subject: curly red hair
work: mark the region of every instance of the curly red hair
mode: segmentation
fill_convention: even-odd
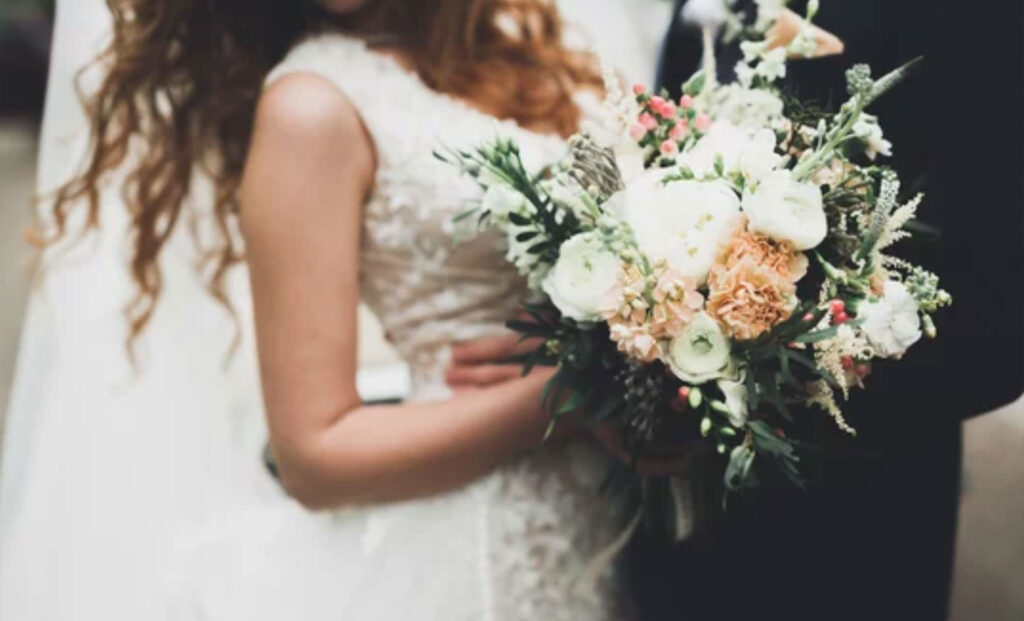
[[[563,46],[561,18],[547,0],[379,0],[350,15],[335,17],[308,0],[107,0],[114,20],[113,41],[98,61],[105,64],[105,77],[97,91],[87,99],[92,141],[84,170],[56,192],[52,208],[57,239],[65,233],[69,211],[79,205],[88,210],[88,227],[99,224],[99,183],[111,172],[130,160],[130,167],[122,191],[132,222],[131,274],[138,292],[125,309],[133,340],[149,322],[163,286],[158,257],[181,217],[196,166],[201,166],[216,185],[214,210],[219,236],[203,250],[208,260],[202,268],[212,294],[230,310],[223,286],[228,269],[244,256],[233,230],[238,206],[237,192],[250,138],[255,108],[265,76],[299,38],[316,30],[333,28],[368,37],[387,34],[430,88],[465,99],[497,116],[568,135],[575,130],[580,114],[571,97],[576,89],[600,84],[591,58]]]

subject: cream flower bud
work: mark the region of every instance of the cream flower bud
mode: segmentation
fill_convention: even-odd
[[[669,342],[665,359],[672,372],[683,381],[693,384],[699,384],[731,375],[732,365],[730,343],[714,320],[707,314],[702,312],[697,315],[680,334]]]

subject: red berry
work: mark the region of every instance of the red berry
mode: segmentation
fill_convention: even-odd
[[[840,299],[835,299],[830,302],[831,311],[835,314],[845,312],[846,307],[844,301]]]
[[[842,324],[848,322],[850,318],[845,311],[841,311],[834,314],[833,317],[833,322],[836,324]]]
[[[678,394],[681,399],[685,400],[689,398],[690,390],[689,386],[683,386],[678,389]]]
[[[776,432],[778,436],[782,438],[786,438],[786,434],[785,434],[784,430],[780,429],[776,429]]]
[[[852,356],[843,356],[841,359],[841,364],[844,369],[849,369],[854,366],[854,362]]]
[[[803,318],[804,321],[809,322],[814,320],[814,314],[812,313],[806,313]]]
[[[867,376],[870,372],[870,365],[862,363],[857,365],[855,371],[858,376],[862,378]]]

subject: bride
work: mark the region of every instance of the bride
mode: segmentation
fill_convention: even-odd
[[[630,608],[614,576],[605,574],[589,592],[577,588],[592,561],[625,523],[614,501],[597,495],[608,461],[580,429],[564,428],[556,442],[539,448],[547,417],[538,405],[547,370],[453,394],[444,382],[453,343],[501,335],[523,285],[504,263],[499,240],[485,235],[454,249],[450,221],[478,191],[429,155],[437,145],[468,146],[496,133],[515,137],[535,169],[559,157],[597,83],[592,61],[560,43],[560,19],[548,2],[493,0],[267,2],[263,3],[167,3],[137,0],[115,5],[115,50],[91,120],[97,134],[84,175],[61,188],[54,211],[60,223],[73,201],[86,200],[90,217],[99,214],[109,171],[128,160],[134,167],[122,180],[130,209],[131,271],[138,294],[129,308],[132,345],[147,376],[169,363],[146,353],[175,351],[173,333],[159,349],[146,327],[175,321],[179,331],[210,335],[210,325],[189,319],[190,309],[166,310],[157,304],[163,292],[184,286],[164,270],[166,252],[180,250],[182,224],[215,251],[206,267],[214,293],[227,302],[241,227],[250,275],[265,409],[280,485],[253,463],[190,463],[189,455],[215,453],[189,447],[177,427],[140,433],[141,447],[122,447],[104,437],[87,460],[48,468],[53,478],[80,468],[94,473],[90,516],[98,523],[119,492],[132,498],[132,488],[111,483],[111,476],[167,490],[166,521],[149,535],[178,531],[170,550],[153,541],[139,550],[108,535],[109,550],[65,534],[51,543],[70,560],[49,579],[72,586],[74,593],[49,593],[44,577],[27,571],[44,541],[25,537],[34,516],[58,520],[31,501],[40,491],[25,483],[12,518],[4,517],[0,607],[18,618],[82,618],[93,610],[162,612],[165,607],[96,571],[112,558],[144,566],[156,557],[168,568],[173,614],[179,618],[520,619],[625,619]],[[413,372],[413,397],[404,405],[363,407],[355,390],[355,303],[366,299]],[[182,383],[155,380],[123,388],[135,397],[118,403],[118,422],[141,427],[146,411],[181,402]],[[218,198],[210,227],[189,209],[195,185],[209,175]],[[62,395],[50,409],[96,406],[105,397],[83,390]],[[125,473],[145,457],[168,464],[150,481]],[[209,372],[192,371],[197,396],[214,394]],[[232,429],[207,420],[210,444],[231,439]],[[82,348],[63,364],[113,363],[109,357],[91,361]],[[244,339],[249,319],[246,307],[233,306]],[[467,364],[493,340],[460,350]],[[508,377],[508,371],[482,364],[476,375]],[[226,410],[253,405],[252,396],[224,403]],[[213,465],[217,481],[204,482],[199,471]],[[84,420],[77,440],[96,439]],[[176,367],[184,367],[193,351],[178,351]],[[12,475],[5,458],[4,503]],[[123,516],[136,535],[147,530]],[[219,414],[206,403],[200,413]]]

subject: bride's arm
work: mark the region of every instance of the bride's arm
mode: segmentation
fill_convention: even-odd
[[[373,146],[354,108],[338,91],[316,76],[298,75],[282,78],[265,92],[258,107],[253,139],[241,187],[241,218],[251,276],[263,390],[273,450],[286,490],[307,507],[324,508],[340,504],[394,500],[438,492],[457,487],[538,444],[548,421],[539,403],[542,386],[550,373],[545,370],[496,386],[460,395],[444,402],[370,407],[362,405],[355,387],[358,284],[361,206],[373,180],[375,166]],[[395,114],[415,114],[394,101]]]

